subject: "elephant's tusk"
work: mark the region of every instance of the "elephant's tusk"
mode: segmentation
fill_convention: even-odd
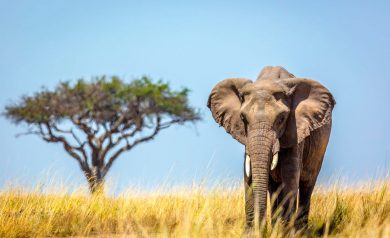
[[[271,165],[271,168],[269,169],[274,170],[276,168],[278,161],[278,153],[277,153],[275,154],[274,154]]]
[[[250,158],[247,154],[246,156],[245,163],[245,172],[247,177],[251,176],[250,175]]]

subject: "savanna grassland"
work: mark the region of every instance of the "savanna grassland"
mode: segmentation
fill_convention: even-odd
[[[100,237],[241,237],[243,232],[245,219],[243,189],[239,186],[226,187],[221,186],[210,191],[197,187],[174,189],[168,192],[143,193],[134,191],[113,197],[103,196],[93,196],[80,192],[69,193],[29,191],[21,189],[6,189],[0,193],[0,237],[64,237],[68,236],[81,237],[85,236]],[[272,229],[269,223],[260,233],[265,237],[390,237],[390,180],[347,189],[336,185],[329,188],[318,188],[315,192],[312,199],[312,209],[310,215],[310,224],[308,229],[296,231],[290,226],[277,223]]]

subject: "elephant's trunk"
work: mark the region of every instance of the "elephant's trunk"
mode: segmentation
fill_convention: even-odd
[[[271,153],[273,144],[275,140],[275,134],[271,127],[268,123],[262,122],[258,122],[258,123],[250,125],[248,129],[248,140],[247,147],[249,155],[251,159],[252,175],[252,184],[254,200],[254,209],[255,215],[258,219],[259,226],[265,217],[267,201],[267,196],[269,173]]]

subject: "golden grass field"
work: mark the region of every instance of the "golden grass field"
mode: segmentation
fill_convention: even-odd
[[[128,192],[115,197],[91,196],[82,192],[58,192],[52,193],[48,192],[28,191],[21,189],[6,189],[0,193],[0,237],[64,237],[68,236],[79,237],[89,236],[98,237],[241,237],[244,229],[244,205],[243,188],[239,186],[222,186],[209,190],[194,186],[188,188],[172,189],[168,192],[142,193],[136,191]],[[312,199],[312,206],[309,229],[297,231],[288,226],[283,226],[279,223],[272,228],[269,224],[261,231],[264,237],[390,237],[390,181],[372,183],[363,186],[346,189],[336,185],[329,188],[317,188]]]

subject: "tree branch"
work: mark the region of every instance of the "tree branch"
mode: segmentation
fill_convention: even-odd
[[[140,118],[139,123],[136,123],[132,122],[125,125],[120,131],[121,135],[114,141],[113,140],[113,134],[116,134],[120,132],[115,133],[120,125],[115,125],[109,129],[106,126],[105,129],[106,132],[103,136],[102,134],[103,138],[102,145],[104,141],[104,140],[108,138],[109,139],[108,144],[105,148],[102,148],[102,152],[100,154],[100,159],[104,161],[104,159],[106,156],[109,150],[110,150],[119,144],[124,140],[127,140],[128,137],[133,137],[136,133],[141,131],[143,127],[143,120],[141,119]],[[132,131],[124,132],[127,130],[132,126],[130,125],[135,125],[135,127]]]
[[[72,116],[71,120],[74,124],[78,126],[87,136],[88,143],[92,150],[98,150],[99,148],[99,146],[94,143],[95,138],[95,134],[90,127],[86,124],[80,121],[82,120],[78,119],[77,119],[73,117]]]
[[[148,141],[152,139],[157,135],[161,128],[161,117],[158,115],[156,119],[156,126],[152,133],[151,134],[147,136],[136,140],[132,143],[130,144],[127,139],[130,136],[124,137],[122,135],[122,139],[126,139],[126,145],[122,147],[110,157],[106,165],[104,166],[102,174],[105,176],[111,167],[113,163],[119,156],[121,154],[126,151],[130,150],[138,144],[144,142]],[[119,140],[117,140],[117,143],[119,143]],[[136,131],[135,129],[134,133]]]
[[[65,130],[58,128],[58,126],[53,123],[49,125],[56,131],[60,133],[71,134],[74,139],[78,144],[81,149],[85,143],[86,142],[82,143],[81,141],[74,132],[73,129]]]
[[[58,143],[62,143],[65,150],[75,159],[79,162],[80,166],[83,170],[84,171],[90,171],[87,161],[87,156],[85,151],[83,147],[77,147],[70,145],[68,141],[62,136],[55,135],[52,130],[52,126],[48,123],[44,123],[45,129],[46,127],[47,132],[44,131],[44,129],[40,123],[39,125],[40,133],[45,141],[50,142]],[[83,154],[84,159],[82,161],[82,159],[79,154],[78,154],[74,151],[78,151]]]

